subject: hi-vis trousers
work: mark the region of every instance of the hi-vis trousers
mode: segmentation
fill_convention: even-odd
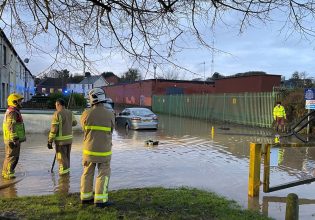
[[[104,203],[108,201],[108,186],[110,175],[110,161],[106,161],[108,162],[101,163],[83,162],[83,173],[81,177],[81,185],[80,194],[81,200],[92,200],[94,196],[94,203]],[[95,193],[93,197],[93,184],[95,168],[97,167],[98,171],[95,184]]]
[[[58,162],[59,166],[59,174],[61,175],[69,173],[70,169],[70,160],[71,144],[67,144],[69,145],[56,145],[56,158]]]
[[[10,146],[9,144],[5,144],[5,158],[3,164],[2,176],[7,179],[13,178],[15,173],[15,168],[18,162],[20,153],[20,144],[19,144],[16,146]]]

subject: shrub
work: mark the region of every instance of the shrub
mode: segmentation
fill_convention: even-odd
[[[48,108],[53,109],[55,108],[55,104],[56,100],[60,98],[64,99],[66,103],[66,107],[72,109],[86,108],[86,100],[83,95],[75,93],[73,93],[71,99],[70,104],[69,101],[71,94],[63,95],[65,94],[59,93],[54,93],[49,96],[48,104]]]

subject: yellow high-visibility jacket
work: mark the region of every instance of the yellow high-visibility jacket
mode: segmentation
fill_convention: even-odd
[[[10,142],[16,141],[23,142],[26,140],[24,124],[21,113],[20,112],[17,108],[13,107],[9,107],[6,112],[4,116],[3,125],[3,131],[4,143],[7,144]]]
[[[83,153],[83,161],[91,162],[96,163],[103,163],[107,161],[110,161],[112,152],[111,150],[112,146],[112,131],[114,128],[114,120],[115,120],[113,112],[107,109],[105,109],[103,103],[98,103],[100,104],[93,105],[90,109],[86,110],[82,113],[81,120],[82,129],[84,130]]]
[[[278,117],[285,118],[286,120],[286,115],[284,107],[282,105],[278,106],[278,105],[274,107],[273,112],[273,116],[276,121],[277,116]]]
[[[78,125],[77,124],[77,122],[71,110],[63,109],[60,111],[55,111],[52,119],[50,132],[49,133],[48,141],[51,142],[56,141],[54,142],[58,145],[64,145],[71,144],[73,136],[72,135],[72,126]]]

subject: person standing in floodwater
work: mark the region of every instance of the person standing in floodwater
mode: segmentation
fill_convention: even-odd
[[[75,117],[71,111],[65,108],[65,101],[62,99],[58,99],[55,103],[56,111],[54,112],[51,124],[51,127],[48,138],[48,143],[47,145],[48,149],[53,149],[52,144],[54,140],[56,147],[56,157],[58,161],[59,165],[59,175],[63,175],[70,172],[70,158],[71,146],[73,137],[72,132],[72,126],[76,126],[77,124]]]
[[[3,179],[11,179],[15,178],[15,168],[18,162],[20,153],[20,147],[22,142],[26,141],[25,130],[23,119],[20,110],[22,107],[22,100],[24,99],[22,95],[15,93],[11,93],[8,97],[7,101],[9,106],[4,116],[3,125],[3,133],[5,148],[5,157],[3,165],[2,174]]]
[[[280,127],[280,131],[283,132],[284,132],[284,123],[286,119],[286,117],[285,108],[282,106],[280,101],[279,100],[273,110],[273,115],[276,125],[276,131],[279,131],[279,127]]]
[[[95,204],[96,207],[103,208],[112,205],[113,203],[108,201],[108,187],[110,175],[110,164],[112,151],[112,133],[114,128],[115,118],[113,112],[105,108],[103,103],[106,101],[105,92],[100,88],[94,88],[89,93],[89,99],[91,106],[91,108],[83,112],[81,118],[81,123],[84,133],[82,162],[83,166],[83,172],[81,178],[81,183],[80,196],[82,204]],[[93,189],[94,173],[97,166],[98,172],[95,184],[95,193],[93,196]]]

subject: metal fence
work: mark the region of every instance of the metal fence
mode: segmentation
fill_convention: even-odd
[[[215,120],[240,124],[257,126],[262,127],[271,127],[273,121],[272,112],[278,95],[272,92],[268,93],[233,93],[215,94],[193,95],[175,95],[153,96],[152,108],[154,112],[192,118],[211,120]]]

